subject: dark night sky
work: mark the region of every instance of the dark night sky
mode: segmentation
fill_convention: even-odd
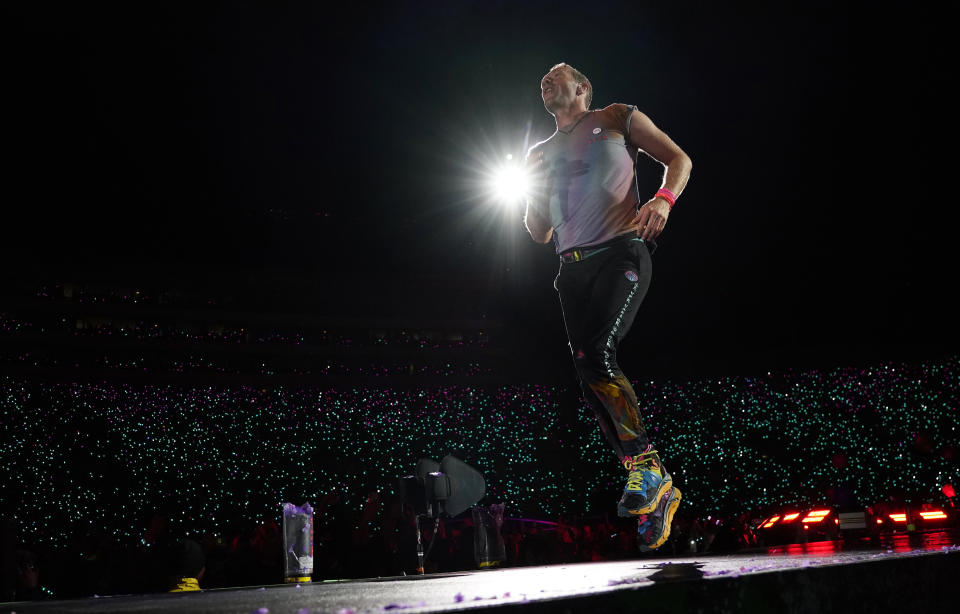
[[[554,125],[539,101],[538,80],[554,62],[566,61],[589,75],[596,89],[594,107],[620,101],[638,105],[692,157],[695,171],[655,255],[655,280],[629,343],[676,357],[697,355],[722,366],[732,357],[787,356],[786,362],[898,357],[917,348],[920,356],[953,351],[958,338],[951,295],[956,279],[950,205],[939,185],[949,171],[940,150],[955,129],[945,121],[947,26],[936,13],[864,10],[842,4],[634,2],[398,2],[332,10],[315,3],[47,4],[5,9],[6,195],[3,254],[12,271],[45,279],[80,277],[94,271],[137,280],[163,270],[185,280],[257,267],[329,285],[329,313],[423,313],[455,319],[491,313],[536,340],[555,345],[562,325],[552,282],[558,264],[550,249],[526,239],[518,212],[490,206],[480,188],[483,171],[509,153],[520,154],[528,121],[535,141],[551,134]],[[641,189],[651,195],[660,182],[660,166],[641,160]],[[292,299],[278,299],[275,310],[295,313],[300,306]]]

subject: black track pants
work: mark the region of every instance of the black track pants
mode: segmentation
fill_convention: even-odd
[[[629,330],[650,284],[652,269],[650,254],[646,245],[641,240],[626,240],[578,262],[562,263],[555,285],[558,291],[571,350],[583,394],[596,414],[604,433],[620,459],[627,455],[635,455],[646,449],[648,438],[640,417],[634,389],[617,364],[617,347]]]

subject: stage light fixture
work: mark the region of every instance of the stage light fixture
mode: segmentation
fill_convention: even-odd
[[[852,530],[867,529],[867,519],[866,514],[862,511],[857,512],[846,512],[838,513],[835,522],[841,530],[847,531]]]
[[[412,505],[419,515],[434,518],[444,515],[455,517],[479,501],[485,495],[485,482],[480,472],[453,456],[449,454],[438,463],[432,459],[424,458],[419,460],[413,475],[405,476],[400,479],[400,493],[401,499]]]
[[[416,513],[414,518],[417,538],[418,573],[424,574],[424,561],[428,557],[436,537],[441,515],[452,517],[456,516],[477,503],[485,494],[485,482],[481,473],[452,455],[447,455],[438,463],[430,458],[421,458],[417,463],[414,474],[402,477],[399,481],[399,492],[401,501],[412,506]],[[434,519],[434,528],[429,547],[424,551],[420,527],[420,518]]]
[[[802,523],[815,523],[822,522],[831,512],[831,510],[814,510],[810,511],[802,521]]]

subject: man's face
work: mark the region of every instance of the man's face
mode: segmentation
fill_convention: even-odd
[[[541,94],[545,108],[553,114],[558,110],[569,107],[576,98],[578,85],[567,67],[557,67],[542,78],[541,85]]]

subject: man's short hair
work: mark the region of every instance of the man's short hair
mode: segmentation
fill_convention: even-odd
[[[585,75],[575,68],[563,62],[561,62],[551,67],[550,72],[560,67],[565,67],[569,69],[573,77],[574,81],[580,85],[585,85],[587,89],[585,101],[586,103],[586,108],[589,109],[593,98],[593,88],[591,83]]]

